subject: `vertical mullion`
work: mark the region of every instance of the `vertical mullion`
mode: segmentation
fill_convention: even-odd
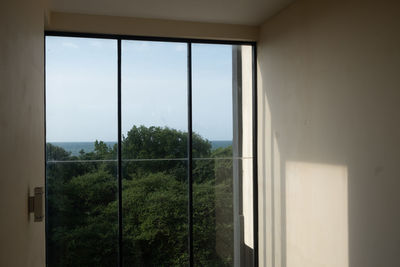
[[[47,267],[49,263],[48,242],[48,236],[49,238],[48,231],[48,213],[48,193],[47,172],[47,115],[46,111],[47,107],[46,96],[46,89],[47,91],[46,84],[46,45],[47,39],[45,34],[44,37],[44,59],[43,63],[44,75],[44,114],[44,155],[45,167],[44,171],[45,183],[45,263]]]
[[[187,79],[188,79],[188,113],[188,141],[187,146],[188,152],[187,150],[188,158],[188,227],[188,239],[189,261],[189,266],[192,267],[194,262],[193,257],[193,189],[192,185],[193,183],[192,162],[193,158],[192,153],[192,46],[191,42],[188,42],[188,57],[187,61],[188,65],[188,72],[187,70],[188,75]]]
[[[258,118],[257,114],[258,110],[257,95],[257,64],[256,66],[257,54],[256,45],[253,45],[252,50],[252,64],[253,96],[252,103],[253,101],[253,110],[252,114],[253,120],[253,178],[253,244],[254,248],[253,259],[253,263],[255,267],[259,267],[258,258],[259,253],[258,248],[258,146],[257,148],[258,140]]]
[[[122,253],[123,255],[122,246],[122,159],[121,140],[122,136],[121,117],[121,59],[121,39],[117,39],[118,69],[118,125],[118,150],[117,148],[118,154],[118,161],[117,165],[118,173],[118,267],[122,267]]]
[[[245,261],[244,248],[244,238],[243,195],[243,177],[242,173],[243,169],[241,160],[242,156],[242,139],[243,135],[242,130],[243,125],[242,110],[242,62],[241,58],[242,56],[241,47],[233,45],[232,48],[232,105],[233,133],[232,152],[233,158],[232,162],[233,180],[233,220],[234,230],[233,234],[234,250],[234,259],[233,257],[234,266],[244,266]]]

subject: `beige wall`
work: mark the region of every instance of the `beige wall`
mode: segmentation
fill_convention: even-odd
[[[400,266],[400,178],[399,174],[400,142],[400,7],[399,1],[313,0],[299,0],[262,25],[258,50],[260,162],[260,244],[261,266],[273,266],[302,267],[327,266],[350,267]]]
[[[0,1],[0,136],[1,143],[0,154],[0,209],[1,213],[0,230],[0,266],[20,267],[45,265],[45,227],[44,222],[34,223],[33,218],[29,219],[27,203],[28,199],[28,192],[33,193],[33,188],[37,186],[44,186],[44,115],[43,38],[43,9],[39,1],[27,0],[12,0],[7,1]]]
[[[253,26],[236,25],[213,23],[188,22],[168,20],[135,18],[97,15],[73,14],[69,13],[51,12],[49,22],[46,26],[46,30],[91,33],[130,35],[147,36],[185,38],[217,39],[228,40],[253,41],[257,40],[259,27]]]

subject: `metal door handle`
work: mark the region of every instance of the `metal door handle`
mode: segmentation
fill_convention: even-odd
[[[34,220],[35,222],[39,222],[43,220],[44,215],[43,214],[43,194],[44,192],[43,187],[35,187],[34,190],[34,196],[29,196],[28,206],[29,208],[29,213],[34,213]]]

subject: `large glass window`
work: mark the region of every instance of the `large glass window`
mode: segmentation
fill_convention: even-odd
[[[48,266],[253,266],[254,245],[253,158],[253,92],[252,45],[192,43],[188,41],[176,42],[128,40],[46,36],[46,84],[47,256]]]

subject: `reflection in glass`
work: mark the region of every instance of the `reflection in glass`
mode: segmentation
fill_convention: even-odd
[[[196,265],[203,266],[252,266],[253,247],[253,226],[252,181],[253,177],[252,152],[253,139],[252,134],[252,46],[247,46],[199,44],[193,44],[193,131],[207,140],[209,144],[209,153],[202,154],[193,149],[194,164],[193,176],[194,242],[194,260]]]
[[[216,159],[214,160],[200,159],[194,161],[193,177],[194,181],[193,188],[193,197],[194,201],[193,205],[194,213],[193,217],[194,223],[194,257],[196,266],[232,266],[234,249],[233,244],[233,232],[234,228],[233,217],[233,198],[232,159]],[[231,153],[230,148],[213,153],[212,157],[218,156]]]

